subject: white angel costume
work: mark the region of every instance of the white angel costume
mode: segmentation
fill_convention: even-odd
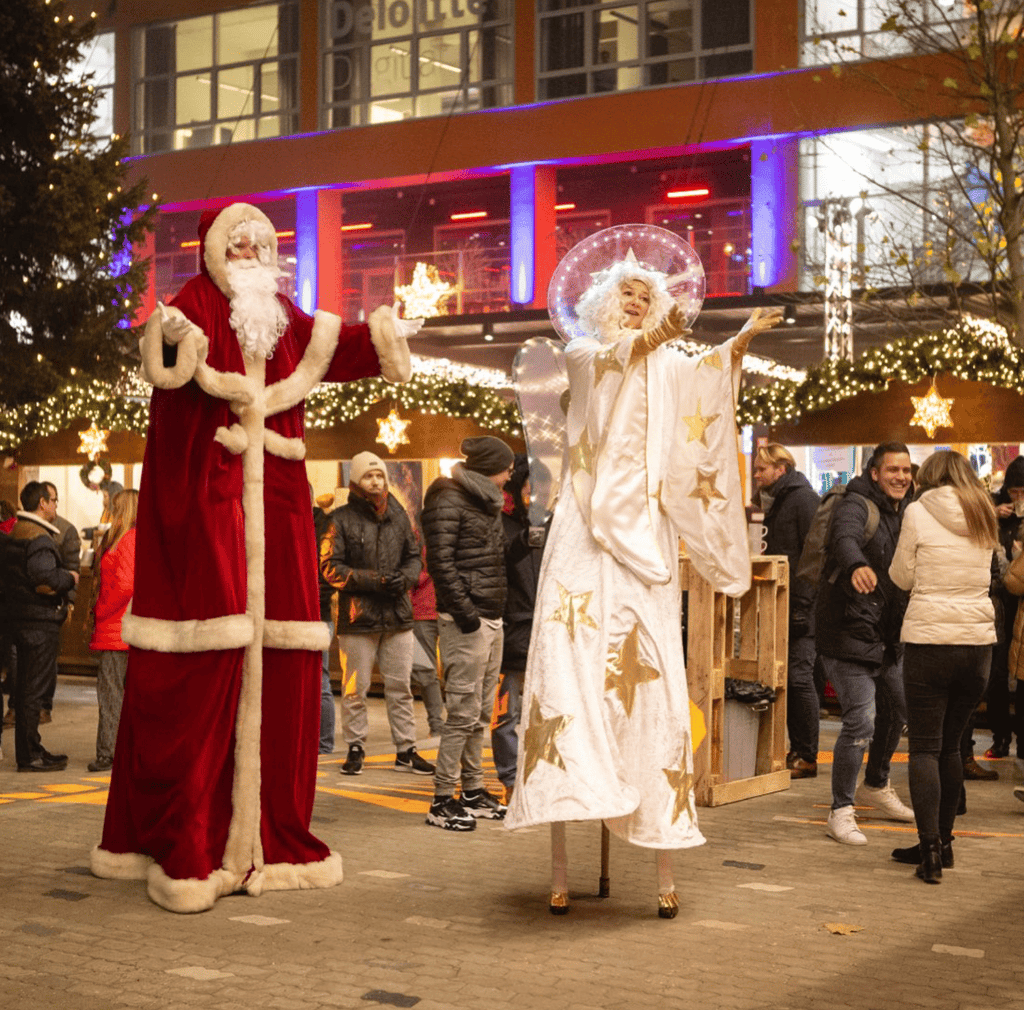
[[[644,331],[615,326],[570,340],[566,352],[570,392],[565,469],[542,566],[526,673],[516,786],[505,823],[511,829],[548,822],[600,819],[623,840],[654,849],[688,848],[703,843],[695,812],[689,700],[682,649],[679,538],[696,568],[719,591],[738,596],[749,588],[751,573],[737,455],[735,413],[740,367],[732,362],[731,341],[695,359],[667,343],[644,353]],[[650,284],[651,271],[641,264],[629,274]]]

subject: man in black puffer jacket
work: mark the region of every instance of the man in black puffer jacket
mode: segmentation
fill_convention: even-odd
[[[11,532],[0,537],[0,567],[9,624],[16,649],[18,670],[14,696],[16,757],[19,772],[54,772],[66,768],[68,756],[51,754],[42,745],[38,730],[41,706],[56,682],[61,627],[67,615],[69,594],[78,584],[78,573],[65,569],[57,542],[60,532],[53,523],[57,507],[57,495],[44,484],[34,481],[25,485],[20,496],[23,508]]]
[[[795,459],[785,447],[777,443],[768,443],[758,447],[753,463],[754,481],[758,486],[765,517],[767,555],[786,555],[789,562],[790,603],[788,649],[787,702],[787,726],[790,744],[787,764],[793,778],[816,777],[820,716],[819,692],[814,677],[816,653],[813,624],[814,587],[796,577],[797,565],[820,499],[804,475],[795,469]]]
[[[913,812],[901,802],[889,782],[890,763],[906,721],[900,633],[909,595],[894,584],[888,574],[912,488],[910,451],[901,443],[889,442],[877,446],[864,473],[852,479],[834,509],[816,609],[816,644],[828,679],[832,683],[841,707],[842,727],[834,747],[832,782],[833,801],[828,820],[828,835],[844,844],[865,845],[868,838],[857,828],[853,803],[875,807],[892,820],[913,822]],[[869,514],[868,499],[876,505],[880,520],[872,537],[865,542]],[[856,787],[865,749],[869,754],[863,785]]]
[[[439,649],[444,670],[447,718],[440,738],[435,776],[435,795],[426,822],[449,830],[466,831],[475,829],[475,818],[503,819],[506,807],[483,786],[482,751],[484,732],[489,724],[501,665],[503,638],[502,619],[507,593],[501,513],[504,500],[501,490],[510,475],[514,452],[502,441],[491,436],[464,439],[461,449],[467,460],[454,466],[451,478],[439,477],[427,490],[422,518],[427,550],[427,566],[437,594]],[[461,802],[453,794],[461,778]]]
[[[327,583],[338,590],[338,626],[339,648],[346,665],[341,705],[343,738],[348,745],[348,754],[340,773],[355,776],[363,771],[368,724],[365,701],[375,661],[384,680],[386,711],[396,751],[395,770],[427,775],[435,769],[417,753],[411,682],[413,646],[413,616],[409,590],[416,584],[421,569],[420,550],[404,507],[388,492],[385,464],[372,452],[360,452],[351,461],[348,503],[333,512],[320,546],[320,571]]]

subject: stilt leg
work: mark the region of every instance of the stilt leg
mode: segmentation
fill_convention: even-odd
[[[565,828],[564,822],[551,822],[551,861],[552,865],[551,892],[549,908],[551,913],[555,915],[567,914],[569,907],[569,899],[567,885],[567,854]]]
[[[678,899],[674,886],[671,850],[656,850],[656,863],[658,882],[658,911],[659,917],[669,919],[674,918],[678,912]]]
[[[603,821],[601,824],[601,870],[599,882],[599,897],[608,897],[610,893],[610,872],[609,868],[610,852],[610,833],[608,828]]]

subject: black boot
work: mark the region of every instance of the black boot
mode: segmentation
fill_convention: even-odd
[[[920,842],[921,861],[916,871],[916,875],[926,883],[937,884],[941,882],[942,868],[939,842],[937,838],[931,838]]]
[[[918,866],[922,862],[920,844],[905,848],[897,848],[892,850],[891,857],[899,863]],[[954,867],[954,859],[952,845],[952,839],[940,842],[940,861],[943,869],[950,869]]]

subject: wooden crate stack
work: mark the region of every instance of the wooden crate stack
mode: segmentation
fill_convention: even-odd
[[[694,755],[695,794],[699,806],[716,806],[789,788],[791,779],[786,764],[786,700],[789,594],[788,560],[783,556],[754,556],[752,588],[738,600],[717,592],[695,571],[686,556],[681,559],[682,587],[688,594],[687,643],[687,678],[691,700],[703,713],[708,733]],[[776,700],[760,715],[754,776],[725,782],[723,758],[725,703],[725,679],[729,677],[763,684],[776,690]]]

